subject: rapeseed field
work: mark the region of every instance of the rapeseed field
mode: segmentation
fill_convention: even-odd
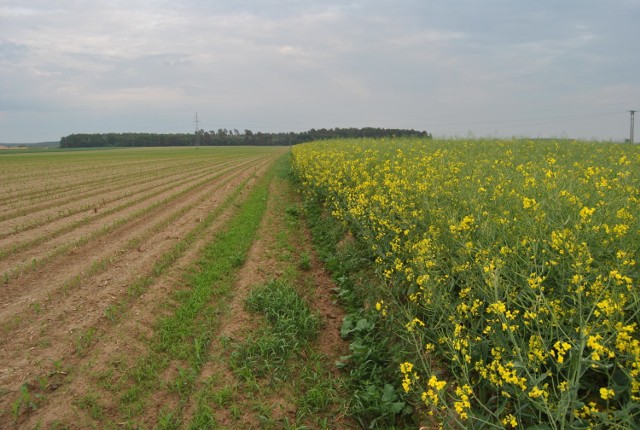
[[[364,139],[315,142],[296,146],[292,151],[292,164],[306,195],[321,199],[326,209],[357,240],[365,243],[370,252],[371,263],[380,280],[379,299],[373,305],[403,343],[405,354],[397,359],[398,384],[415,406],[446,428],[530,428],[541,429],[596,428],[637,428],[640,424],[640,300],[640,146],[576,141]]]

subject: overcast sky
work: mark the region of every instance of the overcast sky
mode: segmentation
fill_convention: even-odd
[[[203,130],[303,131],[311,128],[362,127],[412,128],[431,132],[436,136],[497,136],[566,137],[623,140],[629,136],[630,109],[640,109],[640,0],[342,0],[0,0],[0,142],[32,142],[54,140],[75,132],[193,132],[196,111]]]

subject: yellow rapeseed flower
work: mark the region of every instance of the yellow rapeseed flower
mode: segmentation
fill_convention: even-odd
[[[602,399],[607,400],[608,400],[614,397],[615,393],[616,392],[612,389],[604,388],[600,388],[600,395]]]
[[[502,424],[505,426],[511,426],[511,428],[515,428],[518,426],[518,422],[515,416],[511,414],[506,415],[502,420]]]

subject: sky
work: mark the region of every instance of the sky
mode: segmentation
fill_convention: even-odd
[[[630,110],[640,109],[640,0],[182,0],[0,0],[0,142],[22,143],[58,140],[67,134],[121,132],[193,133],[197,111],[199,128],[209,131],[220,128],[272,132],[341,127],[377,127],[425,130],[437,137],[551,137],[622,141],[630,135]]]

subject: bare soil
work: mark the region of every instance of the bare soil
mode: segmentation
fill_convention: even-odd
[[[193,267],[204,247],[234,213],[255,182],[282,152],[275,152],[267,156],[254,157],[235,164],[218,177],[213,173],[201,173],[202,184],[186,191],[192,183],[188,182],[103,217],[99,213],[169,182],[160,178],[150,179],[120,199],[123,189],[92,195],[87,189],[68,206],[85,205],[99,197],[107,203],[95,210],[59,218],[58,224],[27,229],[20,240],[28,240],[74,222],[83,216],[96,218],[76,228],[0,260],[0,272],[14,269],[29,259],[52,254],[41,264],[19,269],[0,289],[0,429],[59,428],[77,429],[128,426],[110,386],[121,384],[121,375],[146,353],[149,339],[159,318],[169,312],[173,292],[185,287],[185,276]],[[266,214],[244,264],[238,272],[233,293],[209,351],[209,359],[198,376],[196,385],[205,384],[215,376],[218,385],[238,385],[226,362],[226,353],[219,340],[224,338],[241,339],[256,328],[255,318],[245,311],[244,301],[251,288],[281,276],[291,262],[282,257],[281,233],[286,229],[283,205],[296,199],[283,181],[275,181],[271,185]],[[338,336],[343,314],[332,298],[333,283],[312,250],[308,232],[303,229],[293,241],[296,253],[308,252],[311,257],[311,269],[300,275],[299,282],[315,286],[307,299],[322,317],[323,326],[315,348],[325,356],[328,366],[346,352],[346,345]],[[159,275],[154,275],[154,265],[242,186],[235,198],[168,268]],[[181,398],[168,388],[151,394],[145,408],[135,419],[142,428],[154,428],[162,411],[178,407]],[[239,418],[224,408],[217,408],[216,419],[224,428],[259,428],[254,411],[245,410]],[[261,399],[273,408],[274,414],[295,415],[295,407],[281,395]],[[171,362],[160,376],[163,381],[172,381],[187,363]],[[197,399],[191,398],[183,407],[185,424],[195,412]],[[337,415],[332,421],[340,428],[352,428],[350,421]],[[151,281],[134,295],[131,291],[137,281],[145,277]],[[95,233],[101,226],[117,224],[103,235]],[[127,216],[154,204],[158,205],[136,217]],[[55,249],[75,241],[78,245],[57,253]],[[42,212],[23,216],[23,220],[43,218]],[[40,201],[35,203],[44,211],[54,210]],[[235,399],[240,405],[251,400],[240,397]],[[20,243],[0,240],[0,250],[8,243]],[[29,402],[23,397],[29,392]]]
[[[81,368],[92,369],[94,365],[85,361],[97,347],[106,349],[105,357],[110,356],[109,348],[121,351],[124,356],[135,356],[136,344],[120,333],[120,329],[131,332],[135,340],[149,333],[150,322],[156,319],[155,308],[165,300],[174,286],[170,281],[181,269],[190,265],[207,238],[231,216],[235,208],[232,203],[215,221],[208,230],[173,266],[172,271],[151,285],[135,300],[128,290],[136,280],[151,273],[156,262],[242,184],[254,176],[263,174],[278,153],[268,158],[260,158],[233,169],[180,196],[176,199],[122,225],[107,234],[82,244],[11,280],[0,289],[0,318],[2,322],[0,341],[0,428],[24,428],[31,428],[28,423],[37,424],[47,413],[47,404],[68,406],[51,411],[59,420],[71,404],[75,387],[66,390],[65,380],[70,379],[77,385],[83,383],[76,373]],[[22,414],[16,419],[12,410],[25,383],[31,393],[39,394],[37,409],[24,424]],[[107,316],[109,306],[123,302],[128,302],[127,318],[115,326]],[[160,221],[184,208],[188,209],[169,224],[153,229]],[[71,233],[67,240],[80,237],[87,232],[83,229]],[[132,248],[131,242],[140,238],[145,239]],[[110,338],[115,345],[109,345]]]

